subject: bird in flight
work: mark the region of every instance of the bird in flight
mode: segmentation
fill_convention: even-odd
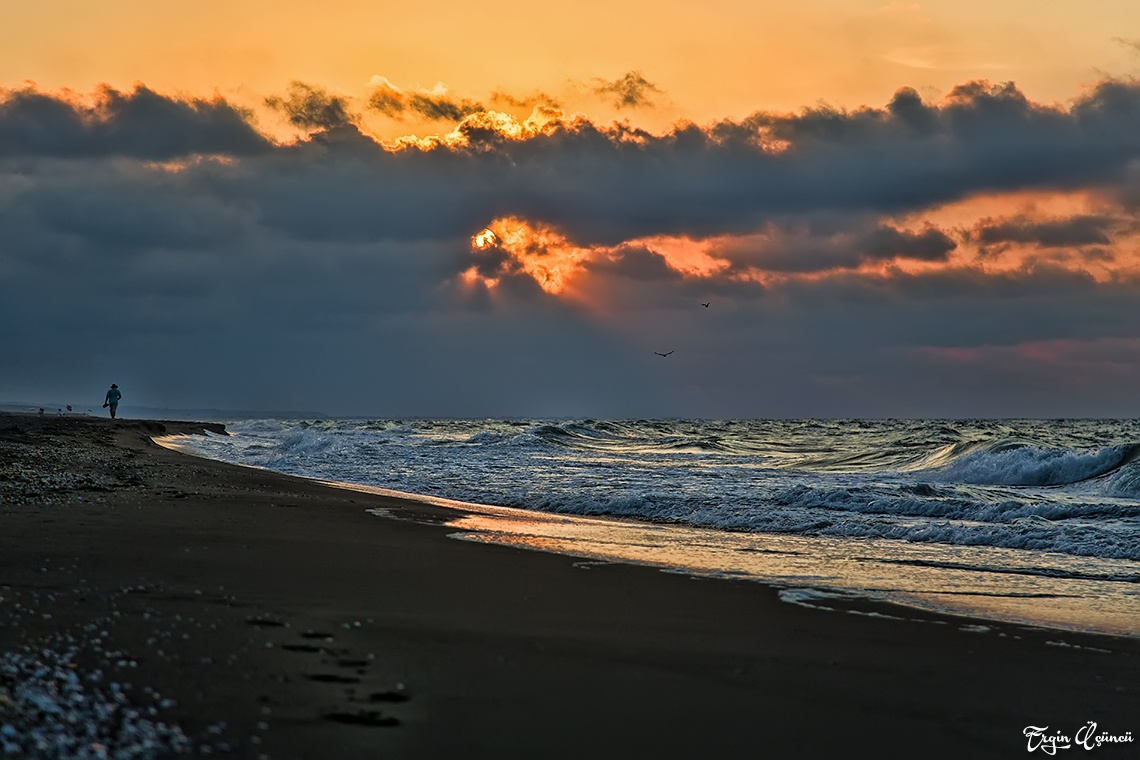
[[[711,303],[712,302],[709,302],[705,303],[701,303],[702,306],[708,309]]]
[[[673,350],[669,350],[671,351],[665,353],[657,352],[653,352],[657,355],[662,357],[666,357],[670,355],[675,352]]]

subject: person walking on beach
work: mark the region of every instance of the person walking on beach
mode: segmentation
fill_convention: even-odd
[[[111,418],[114,419],[116,416],[117,407],[122,395],[117,385],[113,383],[107,392],[103,406],[105,408],[109,408]]]

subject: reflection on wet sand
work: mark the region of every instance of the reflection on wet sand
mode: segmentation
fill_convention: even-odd
[[[454,537],[598,559],[646,564],[705,576],[751,579],[781,586],[832,589],[932,610],[1014,622],[1133,636],[1140,635],[1140,563],[1116,560],[1037,554],[990,547],[951,547],[873,539],[858,540],[715,531],[688,527],[539,514],[493,508],[463,515],[449,524],[458,530]]]

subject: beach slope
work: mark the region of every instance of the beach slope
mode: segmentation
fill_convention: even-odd
[[[116,684],[125,706],[181,728],[192,751],[255,758],[818,758],[853,754],[885,758],[1007,758],[1046,753],[1024,734],[1031,725],[1070,739],[1062,754],[1084,753],[1080,737],[1140,735],[1140,639],[1088,635],[950,617],[867,602],[832,611],[781,602],[777,590],[756,582],[698,579],[645,567],[584,562],[577,558],[448,538],[453,511],[419,502],[345,490],[301,479],[199,459],[154,445],[153,436],[202,432],[207,424],[0,414],[0,653],[75,651],[67,666],[90,683]],[[17,678],[0,672],[0,722],[15,726],[31,713]],[[1136,742],[1102,743],[1095,757],[1136,757]]]

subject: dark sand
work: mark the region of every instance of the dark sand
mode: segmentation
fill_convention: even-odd
[[[1032,724],[1072,736],[1090,720],[1109,733],[1140,735],[1140,640],[1027,628],[951,617],[864,603],[851,612],[813,610],[781,602],[774,589],[755,582],[695,579],[646,567],[583,564],[571,557],[448,539],[449,510],[193,458],[155,445],[149,437],[202,430],[201,424],[0,415],[0,654],[70,631],[87,642],[82,666],[132,684],[131,698],[145,707],[153,689],[176,704],[161,715],[179,724],[197,746],[251,758],[797,758],[1014,758],[1030,754],[1022,729]],[[1094,758],[1140,757],[1140,744],[1094,748]],[[391,520],[366,513],[376,506],[392,511]],[[1076,745],[1056,755],[1086,754]]]

